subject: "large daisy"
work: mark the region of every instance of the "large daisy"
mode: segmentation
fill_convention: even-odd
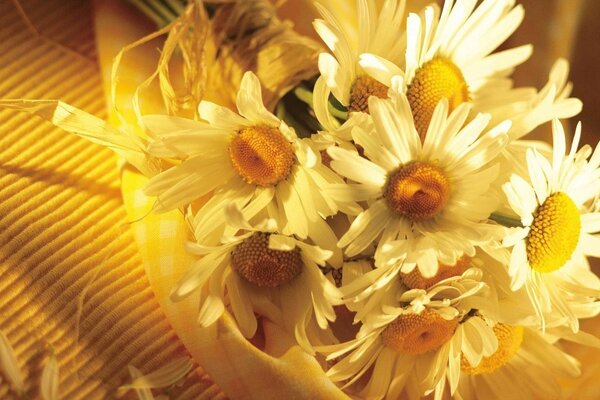
[[[437,106],[423,144],[415,128],[408,100],[403,94],[397,92],[389,101],[373,97],[368,100],[375,129],[366,131],[356,126],[353,130],[353,141],[364,149],[364,155],[337,147],[330,147],[328,152],[332,159],[331,166],[337,173],[357,183],[333,187],[334,192],[343,192],[354,200],[369,202],[369,207],[358,216],[338,243],[349,257],[358,255],[372,243],[379,240],[375,255],[377,267],[404,257],[408,273],[416,264],[423,275],[430,277],[436,273],[438,261],[453,266],[464,254],[472,256],[478,243],[485,242],[496,230],[486,221],[498,201],[488,188],[499,172],[494,160],[507,142],[506,132],[510,126],[510,122],[503,123],[484,133],[490,116],[478,115],[463,127],[471,108],[466,102],[448,116],[448,102],[444,99]]]
[[[401,76],[403,81],[402,90],[407,96],[414,115],[416,128],[420,135],[424,136],[438,101],[442,98],[448,98],[450,110],[465,102],[471,102],[475,113],[480,112],[491,113],[493,125],[507,118],[519,120],[515,127],[514,138],[522,136],[538,125],[555,117],[574,116],[581,108],[581,102],[575,99],[567,99],[571,89],[564,79],[565,62],[561,61],[553,71],[549,84],[538,94],[534,88],[514,88],[510,76],[514,68],[528,59],[532,51],[531,44],[492,53],[520,26],[524,13],[522,6],[514,6],[515,0],[484,0],[477,6],[477,0],[445,0],[441,15],[436,5],[427,7],[419,14],[408,15],[406,37],[407,45],[403,67],[388,58],[373,54],[360,55],[360,65],[369,75],[385,86],[389,86],[393,76]]]
[[[198,320],[202,326],[209,326],[217,320],[228,305],[243,335],[250,338],[256,333],[257,325],[256,314],[264,316],[288,329],[296,338],[299,344],[308,351],[312,351],[310,333],[316,325],[323,330],[328,327],[328,322],[335,319],[334,305],[341,304],[341,294],[332,282],[325,277],[320,268],[332,256],[331,252],[289,236],[278,234],[275,220],[266,220],[255,226],[249,224],[232,202],[222,211],[228,223],[239,235],[223,238],[218,246],[205,246],[195,242],[186,243],[188,251],[200,257],[172,290],[171,299],[177,301],[202,288],[203,294]]]
[[[468,315],[476,301],[468,301],[479,296],[486,286],[481,281],[481,273],[473,268],[462,275],[442,280],[425,290],[416,289],[408,290],[398,279],[381,289],[380,307],[361,317],[362,326],[355,339],[345,343],[316,348],[326,354],[329,360],[337,360],[326,373],[331,379],[349,388],[372,368],[372,373],[361,389],[361,395],[368,399],[398,398],[401,392],[407,391],[411,398],[418,398],[435,389],[445,378],[453,337],[457,329]],[[491,355],[495,350],[493,340],[478,342],[482,346],[473,345],[473,351]]]
[[[511,285],[514,290],[525,287],[542,326],[546,325],[545,314],[552,313],[563,318],[563,323],[568,323],[575,332],[578,328],[578,315],[582,307],[591,307],[598,312],[597,300],[600,296],[600,279],[590,271],[587,262],[580,262],[586,255],[600,257],[600,214],[596,208],[600,191],[600,146],[592,153],[590,145],[577,150],[582,128],[578,125],[569,153],[565,156],[566,147],[564,130],[558,120],[553,121],[553,136],[554,148],[551,162],[533,149],[527,153],[529,173],[528,180],[516,174],[503,187],[510,206],[518,216],[523,227],[516,227],[504,240],[504,245],[512,247],[509,270],[512,280]]]
[[[300,140],[293,130],[266,109],[262,101],[260,82],[253,73],[247,72],[243,77],[237,99],[239,115],[224,107],[203,100],[199,106],[199,115],[209,123],[161,115],[146,116],[143,121],[155,138],[148,147],[148,152],[157,157],[169,160],[178,159],[183,161],[151,178],[144,191],[149,195],[157,196],[155,210],[160,212],[188,205],[207,196],[213,195],[195,214],[196,240],[206,244],[216,243],[225,232],[225,219],[221,211],[227,202],[235,202],[247,219],[268,217],[276,220],[283,234],[296,235],[301,238],[310,237],[320,245],[335,252],[336,237],[322,218],[335,214],[340,209],[351,214],[360,209],[345,200],[335,201],[321,190],[331,184],[343,181],[321,164],[308,139]],[[341,256],[335,254],[336,263],[341,262]]]
[[[368,111],[368,96],[387,97],[388,88],[367,75],[358,64],[360,54],[367,52],[379,55],[396,62],[400,62],[404,47],[404,20],[405,0],[386,0],[378,11],[375,0],[357,0],[358,22],[358,36],[351,34],[348,24],[339,20],[328,10],[317,3],[316,5],[323,19],[314,20],[314,26],[317,32],[333,54],[322,53],[319,58],[319,68],[321,75],[314,89],[314,107],[316,115],[323,126],[329,130],[334,130],[337,124],[328,111],[329,96],[330,92],[349,112]]]

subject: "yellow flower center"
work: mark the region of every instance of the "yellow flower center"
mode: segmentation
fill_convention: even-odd
[[[397,318],[384,329],[381,335],[384,345],[400,353],[404,353],[413,355],[417,355],[436,350],[451,338],[458,324],[458,319],[446,320],[437,313],[428,309],[418,314],[407,314],[401,315]]]
[[[358,77],[351,90],[350,97],[350,103],[348,107],[348,111],[355,111],[368,112],[368,98],[371,96],[375,96],[379,98],[387,98],[388,87],[367,75],[363,75]]]
[[[277,287],[290,281],[302,272],[303,264],[299,248],[288,251],[269,249],[269,233],[256,233],[245,240],[234,249],[231,256],[231,266],[243,279],[260,287]]]
[[[544,273],[554,271],[562,267],[570,258],[578,243],[581,225],[580,215],[576,205],[565,193],[557,192],[548,197],[543,204],[539,206],[535,213],[531,229],[526,239],[526,251],[529,264],[533,270]]]
[[[442,98],[447,98],[449,102],[449,110],[451,111],[461,103],[469,101],[469,93],[467,85],[461,71],[450,59],[442,57],[436,57],[426,63],[416,71],[413,79],[407,89],[407,96],[412,111],[416,129],[423,141],[427,131],[434,109]]]
[[[390,209],[397,214],[408,218],[413,221],[418,221],[433,218],[443,209],[448,200],[450,188],[448,179],[442,169],[431,163],[417,161],[404,165],[390,175],[384,191],[384,195]]]
[[[277,128],[261,125],[241,129],[230,141],[229,153],[233,166],[239,174],[247,183],[265,187],[273,186],[288,177],[294,162],[294,153],[291,145]]]
[[[455,265],[449,265],[438,263],[438,271],[435,276],[428,278],[424,278],[419,271],[418,268],[413,269],[410,273],[400,273],[403,284],[411,289],[427,289],[439,282],[450,277],[462,275],[470,266],[470,257],[463,255],[457,262]]]
[[[462,371],[472,375],[491,373],[509,362],[519,349],[523,340],[523,327],[507,325],[507,324],[498,323],[494,326],[493,330],[498,340],[498,348],[495,353],[488,357],[484,357],[477,367],[471,367],[468,361],[463,355],[461,359],[461,367]]]

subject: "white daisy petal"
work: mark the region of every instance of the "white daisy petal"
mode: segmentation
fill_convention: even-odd
[[[528,273],[528,265],[526,255],[525,245],[524,241],[519,241],[514,247],[509,267],[509,274],[512,279],[511,283],[511,287],[513,291],[520,289],[526,282]]]
[[[581,215],[581,223],[583,232],[588,233],[595,233],[600,232],[600,211],[595,213],[588,213]]]
[[[266,124],[270,126],[277,127],[282,123],[277,118],[265,108],[263,103],[261,86],[257,76],[249,71],[243,75],[238,94],[236,104],[241,115],[250,121],[255,124]]]
[[[269,248],[276,250],[284,251],[288,251],[293,250],[296,246],[296,241],[291,237],[283,235],[275,234],[269,235]]]
[[[370,76],[386,86],[390,87],[392,84],[392,76],[404,76],[404,73],[401,69],[391,62],[374,54],[365,53],[360,55],[359,64]]]
[[[339,127],[339,123],[330,113],[328,107],[329,102],[328,102],[330,91],[325,81],[325,76],[320,76],[316,82],[313,91],[313,108],[318,121],[326,129],[330,131],[334,131]]]
[[[548,183],[545,175],[540,165],[536,161],[533,151],[527,151],[527,162],[530,178],[536,194],[537,200],[539,204],[543,204],[548,196]]]
[[[386,171],[377,165],[353,153],[341,148],[335,147],[328,148],[328,153],[332,158],[331,167],[340,174],[356,182],[362,183],[367,185],[383,187],[386,180]]]
[[[201,101],[198,107],[198,112],[201,118],[209,122],[211,126],[221,129],[228,130],[235,130],[241,127],[249,125],[249,121],[227,108],[208,101]]]
[[[173,116],[160,115],[154,114],[151,114],[142,116],[142,122],[147,129],[152,133],[160,136],[175,131],[188,131],[200,129],[210,128],[210,126],[206,126],[199,122],[190,119]]]
[[[245,284],[242,280],[236,273],[231,273],[226,282],[227,291],[230,301],[233,313],[234,314],[241,332],[247,338],[253,337],[257,329],[257,321],[248,295],[243,288]]]

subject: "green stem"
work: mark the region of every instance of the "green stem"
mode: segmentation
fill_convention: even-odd
[[[347,111],[343,111],[338,109],[329,102],[328,103],[328,109],[331,114],[336,118],[345,121],[348,119],[348,113]]]
[[[307,104],[310,108],[314,110],[313,103],[313,92],[303,86],[299,86],[294,89],[294,95],[302,102]],[[328,102],[328,109],[331,114],[336,118],[345,121],[348,117],[348,113],[335,107],[331,102]]]
[[[295,130],[296,134],[301,138],[310,137],[312,133],[314,133],[311,129],[307,127],[302,123],[291,113],[287,112],[285,105],[281,101],[276,108],[276,115],[279,119],[284,121]]]
[[[302,86],[299,86],[294,89],[294,95],[300,100],[314,109],[313,106],[313,95],[312,91],[309,90]]]
[[[128,2],[138,9],[141,12],[147,16],[160,27],[163,27],[174,21],[183,11],[187,2],[186,0],[128,0]]]
[[[148,2],[150,6],[151,6],[159,12],[163,17],[165,21],[168,21],[167,24],[177,18],[178,16],[169,6],[162,1],[158,1],[154,0],[156,1],[150,1]]]
[[[186,2],[186,0],[166,0],[166,2],[170,7],[173,11],[174,11],[179,15],[185,10]]]
[[[490,219],[504,226],[509,227],[523,227],[520,220],[512,217],[497,213],[492,213],[489,218]]]

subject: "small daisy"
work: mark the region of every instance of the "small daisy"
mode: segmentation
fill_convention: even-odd
[[[402,302],[410,304],[407,307],[417,313],[423,310],[424,306],[431,303],[433,297],[437,296],[439,291],[443,291],[447,289],[446,285],[471,276],[471,282],[478,282],[481,278],[481,270],[474,268],[474,260],[466,256],[462,256],[455,265],[450,266],[439,263],[436,275],[425,278],[416,267],[407,273],[401,272],[402,268],[407,269],[402,260],[388,267],[374,268],[374,261],[366,259],[346,262],[341,270],[342,274],[342,285],[340,289],[343,295],[344,301],[348,309],[356,312],[355,323],[374,311],[377,312],[388,287],[393,286],[400,282],[405,291],[402,296]],[[433,286],[437,286],[435,290],[430,290]],[[484,286],[483,282],[477,285]],[[477,301],[486,301],[479,298]],[[488,307],[491,303],[485,302]],[[439,283],[443,281],[444,285]]]
[[[561,390],[557,378],[577,377],[580,372],[579,364],[574,358],[563,352],[531,328],[497,323],[492,328],[497,344],[497,350],[490,355],[474,358],[472,348],[473,343],[458,330],[453,339],[453,353],[451,357],[451,365],[447,374],[451,392],[454,398],[462,400],[515,399],[559,399]],[[470,318],[476,320],[480,318]]]
[[[375,0],[357,0],[358,22],[358,37],[353,36],[344,22],[340,21],[328,10],[317,3],[316,5],[323,19],[316,19],[313,24],[317,32],[333,54],[322,53],[319,58],[319,68],[321,75],[314,89],[314,108],[318,119],[327,130],[335,130],[337,123],[331,116],[327,108],[330,92],[349,112],[368,110],[368,96],[387,97],[388,88],[365,74],[358,62],[360,53],[370,52],[400,63],[404,47],[404,36],[403,25],[406,0],[385,0],[379,12]]]
[[[460,276],[444,279],[426,290],[416,289],[405,291],[405,287],[397,280],[381,289],[381,310],[376,310],[363,317],[361,328],[355,340],[345,343],[321,347],[316,350],[327,354],[327,360],[339,359],[326,373],[335,382],[344,383],[344,387],[350,387],[373,366],[372,372],[361,392],[362,397],[371,399],[398,398],[401,392],[407,391],[411,398],[419,398],[434,389],[445,376],[453,337],[462,320],[471,310],[471,305],[477,302],[468,300],[478,295],[485,286],[481,282],[481,272],[473,269]],[[486,354],[492,354],[495,348],[487,349]]]
[[[205,101],[199,105],[199,115],[209,123],[161,115],[145,116],[144,121],[147,127],[157,138],[147,147],[150,154],[167,160],[178,159],[183,161],[151,178],[145,189],[146,194],[158,197],[154,210],[161,212],[185,206],[196,201],[205,202],[195,214],[196,240],[205,244],[215,244],[225,232],[225,219],[221,211],[228,201],[236,203],[246,218],[275,219],[283,234],[313,239],[315,243],[336,252],[336,237],[323,219],[341,210],[354,215],[360,208],[342,200],[338,203],[323,194],[322,189],[333,183],[341,183],[341,179],[318,162],[319,158],[308,139],[300,140],[292,130],[263,106],[259,79],[249,71],[243,76],[237,99],[239,115],[224,107]],[[339,251],[335,255],[336,263],[342,263]],[[207,203],[205,197],[211,196]]]
[[[309,339],[310,326],[316,322],[321,329],[326,329],[329,321],[335,320],[334,305],[341,304],[341,294],[332,282],[327,279],[320,269],[331,256],[331,252],[306,243],[293,237],[277,234],[275,220],[267,220],[256,226],[251,226],[234,204],[228,204],[225,213],[228,224],[241,233],[237,236],[224,237],[221,244],[215,247],[204,246],[198,243],[187,243],[187,250],[200,257],[173,289],[171,295],[172,301],[178,301],[200,288],[206,291],[197,321],[203,326],[209,326],[221,316],[228,303],[243,335],[250,338],[256,333],[257,325],[256,314],[263,315],[294,333],[299,344],[308,351],[313,352]]]
[[[368,132],[356,126],[353,131],[353,141],[364,149],[364,157],[355,152],[333,146],[327,150],[332,159],[331,166],[337,173],[357,183],[336,187],[333,191],[342,192],[356,201],[369,201],[369,207],[358,216],[338,243],[349,257],[357,255],[380,237],[375,258],[378,267],[405,257],[406,273],[416,265],[424,276],[430,277],[436,274],[438,262],[453,266],[462,255],[472,256],[478,243],[488,240],[495,228],[486,221],[498,201],[490,193],[490,185],[499,172],[494,160],[506,143],[510,122],[503,123],[484,133],[490,116],[479,114],[463,127],[471,108],[466,102],[448,116],[448,102],[444,99],[438,104],[423,144],[414,126],[408,99],[401,93],[396,93],[390,101],[371,97],[369,101],[374,129]]]
[[[600,193],[600,146],[592,153],[590,145],[577,150],[581,133],[581,125],[577,126],[570,152],[565,156],[566,147],[563,127],[558,120],[553,120],[553,136],[554,148],[551,162],[534,150],[527,151],[529,181],[515,174],[503,187],[510,206],[520,219],[522,227],[515,227],[504,240],[504,245],[513,247],[508,271],[512,279],[511,286],[513,290],[525,287],[542,327],[546,326],[545,313],[560,316],[575,332],[578,328],[577,314],[584,305],[597,309],[597,300],[600,296],[600,279],[590,271],[588,263],[579,261],[586,255],[600,257],[600,213],[593,209]]]
[[[407,21],[405,67],[384,56],[372,54],[361,54],[359,64],[370,76],[385,86],[390,86],[392,77],[401,76],[403,83],[401,90],[407,95],[415,120],[415,126],[422,138],[425,134],[437,103],[443,98],[448,98],[450,111],[465,101],[473,103],[473,111],[490,113],[514,102],[521,102],[524,97],[530,98],[536,93],[531,89],[513,89],[510,75],[515,67],[528,59],[532,51],[532,45],[526,45],[490,54],[499,46],[517,29],[523,19],[524,11],[521,5],[514,7],[515,0],[485,0],[477,6],[477,0],[446,0],[440,15],[437,5],[428,6],[419,14],[409,14]]]

